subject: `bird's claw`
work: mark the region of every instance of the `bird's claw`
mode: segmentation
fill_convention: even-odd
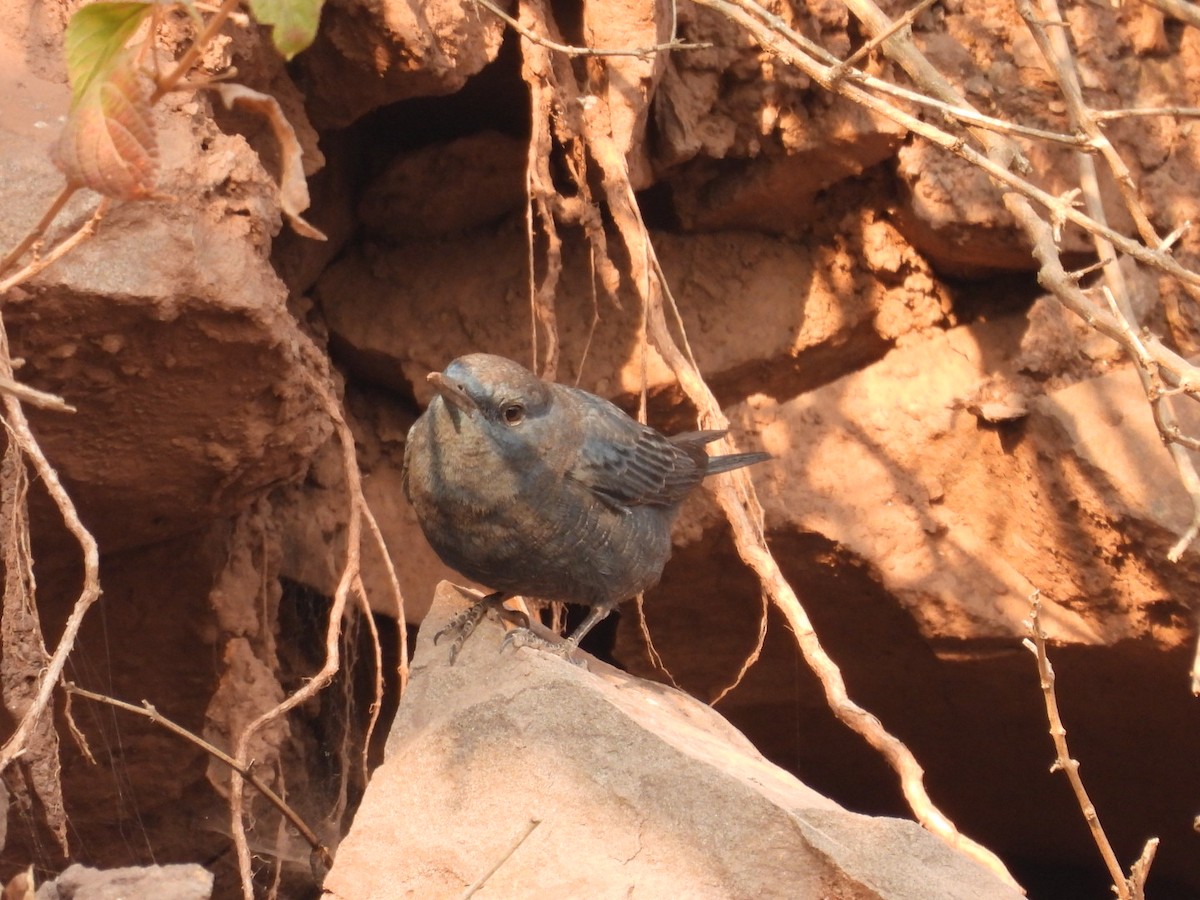
[[[454,634],[454,639],[450,646],[449,661],[452,666],[465,641],[476,629],[490,608],[503,619],[522,627],[527,627],[529,623],[528,617],[516,610],[511,610],[504,606],[505,595],[498,592],[485,596],[466,609],[462,610],[449,619],[445,626],[433,636],[433,642],[436,646],[445,635]]]
[[[587,669],[586,662],[582,659],[576,659],[572,654],[576,647],[572,642],[563,640],[553,641],[542,638],[526,627],[516,627],[507,632],[501,644],[501,651],[510,648],[530,647],[545,652],[563,659],[575,665]]]
[[[459,652],[467,638],[473,633],[493,602],[489,596],[482,599],[453,616],[441,630],[434,635],[433,642],[436,646],[443,637],[449,634],[454,634],[454,639],[450,646],[449,661],[452,666]]]

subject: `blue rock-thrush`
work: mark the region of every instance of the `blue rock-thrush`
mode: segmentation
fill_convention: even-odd
[[[588,615],[557,652],[566,656],[591,629],[623,601],[657,584],[671,550],[670,529],[682,502],[704,477],[771,458],[763,452],[708,457],[703,446],[723,436],[725,431],[698,431],[668,437],[634,420],[610,402],[578,388],[546,382],[512,360],[488,354],[472,354],[455,359],[443,372],[428,375],[438,394],[409,431],[405,452],[404,488],[428,541],[446,565],[495,590],[439,633],[458,632],[451,650],[451,661],[489,607],[514,619],[501,603],[511,595],[590,606]],[[522,643],[545,643],[526,635]]]

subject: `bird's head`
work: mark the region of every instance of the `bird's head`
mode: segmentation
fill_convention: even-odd
[[[516,448],[537,441],[537,435],[547,425],[547,416],[552,406],[552,394],[548,386],[533,373],[516,363],[503,357],[479,353],[460,357],[451,362],[443,372],[430,374],[427,378],[436,389],[460,433],[468,432],[485,434],[501,448]]]

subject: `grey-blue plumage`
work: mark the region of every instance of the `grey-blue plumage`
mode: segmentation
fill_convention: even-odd
[[[409,431],[405,454],[404,488],[427,538],[439,557],[452,568],[497,592],[486,600],[496,606],[509,594],[591,606],[590,614],[568,640],[572,646],[621,602],[657,584],[671,551],[670,530],[683,499],[705,476],[768,459],[764,452],[708,457],[703,446],[723,436],[723,431],[700,431],[668,437],[632,419],[610,402],[577,388],[545,382],[514,361],[488,354],[473,354],[456,359],[442,372],[428,376],[439,393]]]

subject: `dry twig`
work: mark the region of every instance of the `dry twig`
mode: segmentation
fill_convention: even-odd
[[[1079,772],[1079,762],[1070,756],[1065,729],[1056,699],[1054,672],[1046,652],[1046,636],[1040,626],[1040,595],[1036,592],[1030,597],[1031,611],[1027,625],[1031,636],[1023,644],[1035,655],[1046,709],[1049,731],[1055,746],[1056,759],[1050,771],[1060,770],[1065,772],[1095,843],[1113,880],[1114,888],[1120,900],[1144,900],[1145,881],[1158,844],[1158,838],[1150,838],[1129,877],[1125,876],[1101,824],[1096,810],[1088,795]]]
[[[234,756],[242,769],[247,768],[250,740],[262,729],[318,694],[333,680],[341,666],[342,621],[352,594],[361,597],[362,587],[360,571],[363,511],[365,507],[353,436],[329,384],[318,382],[314,377],[311,383],[314,393],[321,399],[327,415],[333,421],[343,456],[343,473],[346,479],[349,504],[346,543],[346,557],[330,610],[325,639],[325,660],[321,668],[298,690],[248,724],[236,741]],[[239,768],[231,774],[230,799],[233,837],[237,851],[244,900],[253,900],[253,879],[250,850],[243,819],[242,780]],[[398,585],[393,588],[399,597]]]
[[[1189,675],[1190,675],[1191,690],[1194,696],[1200,697],[1200,642],[1199,640],[1193,654],[1193,660]],[[1196,822],[1200,823],[1200,817],[1198,817]]]
[[[0,615],[0,695],[4,708],[11,717],[18,718],[26,713],[38,685],[38,676],[49,658],[44,639],[37,603],[28,512],[29,477],[22,451],[15,440],[7,440],[0,462],[0,563],[3,569],[3,606]],[[60,773],[59,739],[52,714],[38,719],[26,742],[20,762],[23,777],[7,779],[6,783],[20,806],[31,813],[37,807],[45,824],[53,835],[60,854],[68,855],[67,818],[63,801]]]
[[[25,403],[38,408],[61,412],[75,412],[76,408],[72,406],[59,396],[38,390],[6,376],[0,375],[0,393],[8,394]]]
[[[1200,27],[1200,7],[1188,0],[1145,0],[1148,4],[1177,19],[1195,27]]]
[[[1134,107],[1108,110],[1092,110],[1091,115],[1096,121],[1101,123],[1125,118],[1150,117],[1193,118],[1200,117],[1200,108],[1176,106],[1172,107],[1152,107],[1138,108]]]
[[[828,704],[837,717],[868,741],[898,773],[904,795],[919,822],[951,846],[969,855],[1012,885],[1016,884],[995,854],[961,834],[950,820],[934,805],[923,785],[923,770],[908,748],[884,728],[877,718],[850,700],[841,672],[822,647],[808,617],[765,542],[762,509],[748,473],[737,469],[715,486],[716,498],[731,525],[737,552],[758,577],[764,591],[788,621],[804,659],[822,683]],[[609,208],[633,266],[633,283],[649,287],[641,301],[648,306],[649,335],[691,402],[697,407],[703,428],[725,428],[729,425],[716,399],[693,362],[679,348],[667,325],[661,283],[647,267],[654,251],[631,188],[624,159],[604,132],[594,129],[588,133],[589,147],[602,172]]]
[[[826,64],[820,60],[829,54],[815,45],[752,0],[694,0],[698,4],[716,10],[744,27],[762,46],[792,64],[817,83],[894,122],[987,173],[1003,187],[1088,232],[1106,237],[1119,251],[1186,284],[1200,287],[1200,273],[1186,268],[1156,246],[1152,249],[1098,222],[1063,199],[1037,187],[1012,169],[1028,167],[1017,146],[979,126],[970,133],[988,149],[986,154],[975,149],[963,137],[949,133],[877,97],[858,85],[855,70],[835,81],[832,76],[835,63]],[[938,70],[930,64],[901,31],[883,44],[883,48],[927,93],[956,109],[970,109],[970,105]],[[871,0],[845,0],[847,6],[872,30],[886,30],[892,22]]]
[[[541,819],[530,819],[526,827],[517,837],[510,846],[482,876],[466,888],[460,896],[460,900],[466,900],[475,895],[478,891],[513,855],[541,823]]]
[[[36,276],[94,234],[100,222],[106,214],[111,204],[110,198],[103,198],[100,202],[90,218],[71,235],[55,246],[51,252],[36,259],[11,276],[0,281],[0,296],[19,284]],[[46,216],[38,227],[43,229],[49,220]],[[57,215],[57,210],[51,209]]]
[[[884,42],[902,29],[909,28],[917,17],[934,5],[939,0],[922,0],[917,5],[909,9],[900,17],[894,20],[888,28],[874,35],[857,50],[843,61],[835,66],[833,72],[833,77],[836,82],[846,70],[857,65],[861,60],[865,59]]]
[[[166,94],[176,90],[187,74],[200,59],[213,40],[236,10],[241,0],[223,0],[219,8],[205,23],[200,32],[168,73],[157,78],[155,88],[149,103],[154,104]]]
[[[315,833],[293,809],[267,785],[255,776],[248,766],[244,766],[219,748],[159,713],[154,705],[144,699],[139,706],[81,688],[71,682],[64,682],[64,688],[68,693],[103,703],[143,717],[188,741],[236,771],[261,793],[296,829],[312,848],[313,852],[325,866],[332,866],[332,857],[329,850],[319,839]]]
[[[77,190],[79,186],[68,183],[53,200],[39,221],[30,231],[0,262],[0,276],[4,275],[41,237],[52,222]],[[14,280],[10,279],[0,282],[0,295],[10,287],[30,276],[23,276]]]
[[[79,544],[83,563],[83,586],[64,627],[59,642],[40,676],[36,695],[14,731],[0,748],[0,771],[4,770],[23,752],[30,733],[47,710],[55,687],[61,677],[68,656],[74,647],[82,622],[91,606],[100,597],[99,552],[95,539],[82,523],[71,499],[63,487],[56,471],[47,459],[32,432],[20,402],[14,395],[4,395],[2,399],[9,439],[15,441],[30,462],[56,506],[68,530]],[[12,373],[7,333],[0,318],[0,373],[11,378]]]
[[[532,130],[526,165],[527,215],[527,236],[529,252],[530,302],[533,315],[533,370],[552,381],[556,376],[559,355],[556,313],[554,300],[562,269],[561,241],[557,223],[580,226],[588,240],[594,276],[607,296],[616,305],[620,275],[610,258],[602,217],[591,193],[587,156],[582,135],[582,120],[594,100],[580,92],[569,59],[549,52],[559,34],[545,3],[523,2],[520,11],[522,25],[529,34],[522,48],[522,78],[529,87]],[[555,140],[561,146],[568,174],[578,189],[577,197],[565,198],[556,190],[549,164]],[[537,235],[540,230],[547,245],[542,257],[543,275],[537,279]],[[546,347],[539,366],[538,333],[545,337]]]

